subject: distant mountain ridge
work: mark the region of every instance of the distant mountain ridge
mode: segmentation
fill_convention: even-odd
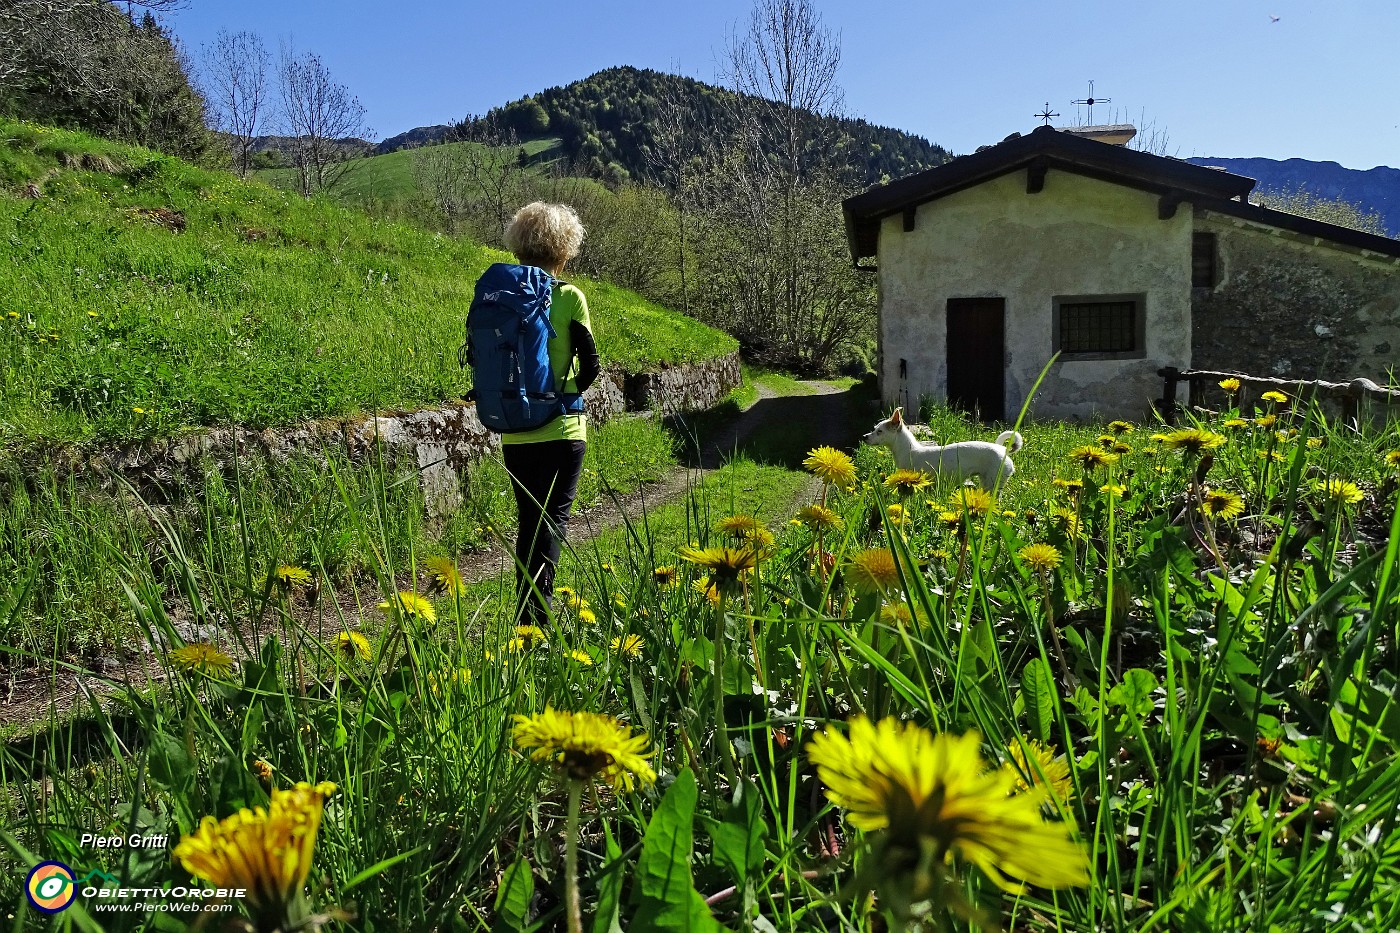
[[[686,77],[627,66],[606,69],[562,87],[553,87],[493,109],[485,117],[513,129],[522,140],[544,136],[560,138],[562,153],[577,170],[598,177],[652,177],[653,171],[649,156],[655,144],[656,117],[669,100],[678,103],[699,131],[721,139],[734,135],[725,101],[733,99],[733,91]],[[806,118],[838,141],[829,151],[809,152],[813,161],[842,171],[851,183],[863,186],[906,175],[947,162],[952,156],[947,150],[919,136],[893,128],[874,125],[863,119],[810,115]],[[451,126],[418,127],[379,143],[378,152],[437,142],[447,137]]]
[[[1350,169],[1331,161],[1314,161],[1297,158],[1282,160],[1262,158],[1193,157],[1185,160],[1196,165],[1221,167],[1231,172],[1256,179],[1255,192],[1289,190],[1302,187],[1315,195],[1329,199],[1339,199],[1358,204],[1366,210],[1379,213],[1390,237],[1400,236],[1400,169],[1382,166],[1366,170]]]

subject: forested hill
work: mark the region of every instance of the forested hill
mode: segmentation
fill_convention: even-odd
[[[543,136],[559,137],[563,153],[577,170],[599,177],[653,177],[647,158],[654,143],[658,116],[673,102],[679,102],[691,131],[715,140],[735,137],[732,111],[723,104],[734,92],[685,77],[631,67],[614,67],[562,87],[555,87],[492,110],[485,119],[510,127],[521,139]],[[855,185],[875,184],[885,176],[895,178],[943,163],[951,157],[947,150],[925,139],[896,129],[874,125],[862,119],[811,116],[814,137],[836,137],[837,145],[812,153],[813,159],[840,170]],[[416,130],[404,135],[423,136]]]

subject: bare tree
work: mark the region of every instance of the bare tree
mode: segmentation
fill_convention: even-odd
[[[420,189],[442,214],[450,232],[469,231],[492,245],[501,246],[505,229],[514,213],[523,204],[528,189],[525,169],[526,155],[513,131],[501,128],[492,122],[468,117],[454,126],[444,145],[422,148],[414,154],[414,172]]]
[[[843,99],[836,77],[840,62],[839,38],[824,27],[808,0],[757,0],[746,31],[731,36],[727,49],[728,77],[736,94],[725,101],[737,131],[727,148],[705,155],[703,176],[692,192],[700,222],[693,231],[707,295],[699,296],[707,318],[738,336],[751,358],[810,372],[828,369],[836,352],[869,328],[873,315],[873,289],[856,275],[842,255],[840,200],[846,192],[832,174],[821,167],[837,143],[835,123],[820,118],[838,113]]]
[[[235,165],[240,175],[246,176],[250,166],[253,142],[264,114],[268,74],[271,61],[260,36],[249,31],[233,33],[221,28],[212,45],[203,47],[201,60],[206,99],[212,109],[217,128],[231,137]]]
[[[304,196],[331,189],[341,180],[356,158],[364,155],[369,147],[364,140],[372,131],[364,124],[366,110],[345,84],[337,83],[318,55],[310,52],[298,54],[284,46],[279,65],[283,118],[287,135],[293,137],[291,159],[298,172],[300,190]]]

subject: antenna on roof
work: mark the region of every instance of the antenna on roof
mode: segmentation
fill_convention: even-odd
[[[1112,100],[1108,98],[1094,98],[1094,80],[1088,80],[1089,92],[1087,98],[1078,100],[1071,101],[1072,104],[1079,105],[1087,105],[1087,123],[1084,125],[1093,125],[1092,114],[1092,108],[1097,103],[1108,103]]]
[[[1059,117],[1060,113],[1054,113],[1050,111],[1050,105],[1047,100],[1042,112],[1033,115],[1038,119],[1042,120],[1044,125],[1048,126],[1052,118]]]

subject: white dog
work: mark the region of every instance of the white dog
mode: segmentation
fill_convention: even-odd
[[[924,471],[935,477],[946,476],[962,482],[972,475],[977,475],[982,483],[992,485],[1011,476],[1016,470],[1008,454],[1020,450],[1024,442],[1019,432],[1007,431],[999,435],[994,443],[979,441],[960,442],[943,446],[920,443],[903,420],[901,408],[896,408],[890,418],[877,423],[872,431],[863,437],[864,443],[891,448],[897,468]]]

